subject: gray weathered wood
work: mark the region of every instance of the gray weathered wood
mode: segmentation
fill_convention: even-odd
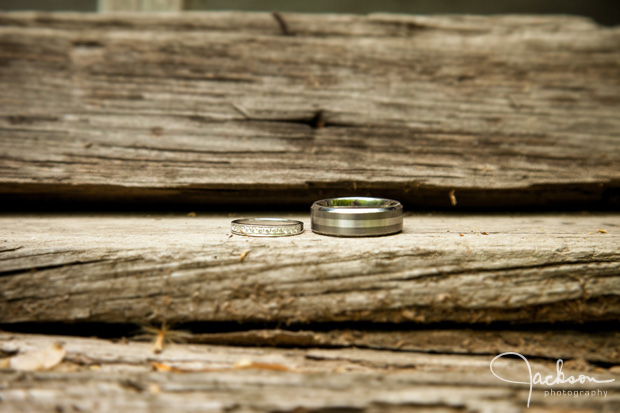
[[[0,323],[43,321],[92,321],[146,323],[165,320],[173,322],[222,321],[297,323],[340,321],[362,321],[430,323],[449,321],[464,323],[506,322],[560,322],[576,323],[599,320],[617,320],[620,313],[620,214],[508,215],[412,215],[405,218],[404,233],[382,238],[344,239],[316,235],[310,231],[307,216],[300,217],[308,230],[300,236],[269,239],[228,236],[231,217],[198,214],[197,218],[188,216],[66,215],[0,216],[0,303]]]
[[[27,354],[45,349],[54,344],[63,346],[67,352],[64,361],[51,371],[26,373],[0,370],[0,410],[5,411],[130,411],[135,412],[172,411],[298,412],[302,411],[325,412],[341,411],[378,412],[428,411],[437,412],[527,412],[528,385],[503,383],[489,372],[490,355],[423,354],[410,352],[355,349],[287,349],[265,348],[257,349],[199,345],[171,345],[160,355],[153,354],[149,343],[115,343],[94,339],[2,333],[0,337],[0,354],[10,355],[17,351]],[[563,370],[566,376],[584,374],[600,379],[616,379],[613,383],[597,384],[555,385],[553,390],[601,390],[607,392],[606,397],[544,397],[546,386],[534,385],[530,411],[595,411],[612,412],[620,408],[620,373],[616,367],[604,368],[566,359]],[[500,375],[523,378],[526,365],[520,359],[503,359],[494,366]],[[529,359],[533,371],[555,376],[555,359]],[[153,368],[173,370],[168,373],[153,372]]]
[[[145,12],[167,12],[182,11],[184,8],[184,0],[97,0],[98,6],[98,10],[101,12],[132,12],[136,11]]]
[[[583,18],[559,16],[443,16],[433,17],[386,15],[352,16],[281,14],[284,25],[268,13],[193,13],[185,15],[0,13],[0,196],[3,201],[50,200],[180,202],[210,205],[217,203],[307,203],[320,197],[353,193],[387,195],[418,206],[450,206],[452,190],[459,206],[537,206],[620,205],[620,116],[620,28],[602,28]]]

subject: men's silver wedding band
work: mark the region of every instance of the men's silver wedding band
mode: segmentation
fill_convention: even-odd
[[[380,198],[358,197],[346,197],[344,198],[334,198],[317,201],[311,206],[311,227],[313,232],[324,235],[347,237],[358,237],[379,236],[393,234],[402,231],[403,225],[403,208],[399,201]]]

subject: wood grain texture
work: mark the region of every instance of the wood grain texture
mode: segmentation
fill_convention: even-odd
[[[175,203],[301,204],[332,195],[368,194],[389,196],[417,206],[450,207],[450,191],[454,190],[458,207],[500,207],[553,206],[561,208],[620,205],[620,117],[620,28],[602,28],[582,18],[559,16],[363,16],[282,14],[282,22],[266,13],[192,13],[184,15],[0,13],[0,195],[5,204],[29,199]]]
[[[577,323],[600,320],[617,320],[620,313],[620,216],[616,214],[569,214],[561,215],[411,215],[405,218],[404,233],[382,238],[342,239],[312,234],[307,217],[301,217],[308,231],[299,236],[269,239],[229,236],[231,218],[216,215],[196,216],[58,215],[0,216],[0,323],[44,321],[90,321],[144,323],[167,320],[171,322],[220,321],[291,323],[358,321],[430,323],[442,322],[479,323],[502,321],[521,323],[552,322]]]
[[[414,410],[428,412],[462,412],[589,411],[614,412],[620,407],[620,373],[615,365],[605,368],[566,360],[563,371],[566,376],[584,374],[601,379],[616,379],[610,383],[601,384],[555,385],[553,390],[606,390],[606,397],[544,397],[545,386],[534,385],[530,409],[526,409],[528,385],[504,383],[490,373],[489,364],[493,356],[434,354],[357,349],[288,349],[266,348],[258,349],[200,345],[172,345],[159,355],[153,354],[149,343],[114,343],[102,340],[56,336],[21,335],[2,333],[0,337],[0,351],[3,356],[40,351],[58,343],[66,349],[65,360],[51,371],[39,372],[0,371],[0,410],[5,411],[145,411],[282,412],[402,412]],[[521,377],[527,370],[522,360],[505,358],[493,366],[499,374]],[[555,359],[531,359],[532,370],[547,375],[555,375]],[[169,373],[153,371],[154,367],[172,369]]]

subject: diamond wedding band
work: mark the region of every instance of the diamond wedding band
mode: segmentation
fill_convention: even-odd
[[[231,221],[231,232],[236,235],[241,235],[257,237],[275,237],[297,235],[303,233],[303,222],[299,221],[277,218],[251,218],[249,219],[239,219]]]
[[[318,234],[345,237],[359,237],[389,235],[402,231],[403,225],[403,208],[399,201],[380,198],[356,197],[349,197],[345,198],[334,198],[317,201],[311,206],[311,223],[312,231]]]

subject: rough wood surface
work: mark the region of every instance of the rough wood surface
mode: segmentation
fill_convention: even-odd
[[[450,412],[520,412],[531,411],[614,412],[620,408],[620,372],[617,366],[599,367],[566,359],[563,370],[566,376],[584,374],[600,379],[616,379],[612,383],[545,386],[534,385],[530,409],[526,409],[528,385],[504,383],[490,374],[489,363],[494,356],[437,354],[359,349],[307,349],[245,348],[199,345],[171,345],[160,355],[152,354],[152,344],[131,342],[117,343],[94,339],[0,333],[0,355],[6,359],[18,353],[32,354],[58,344],[66,350],[64,360],[50,371],[30,372],[0,370],[0,410],[4,412],[52,411],[150,411],[279,412],[402,412],[409,411]],[[494,366],[499,374],[521,380],[527,370],[522,360],[504,358]],[[556,390],[602,390],[606,396],[576,398],[569,396],[544,397],[549,388]],[[533,371],[555,376],[555,358],[529,360]]]
[[[452,189],[460,206],[620,206],[620,116],[620,28],[602,28],[583,18],[559,16],[445,16],[431,17],[386,15],[352,16],[248,13],[193,13],[184,15],[4,13],[0,15],[0,194],[4,202],[33,199],[99,201],[139,201],[212,203],[307,203],[321,197],[356,193],[390,196],[420,206],[450,206]]]
[[[145,323],[167,320],[171,322],[222,321],[292,323],[357,321],[434,323],[439,322],[479,323],[501,321],[522,323],[559,321],[573,323],[600,320],[617,320],[620,313],[620,214],[589,214],[540,215],[407,215],[403,234],[381,238],[345,239],[321,236],[310,232],[307,216],[296,217],[306,222],[306,233],[292,237],[265,239],[229,235],[231,217],[213,215],[192,217],[183,215],[128,216],[124,215],[5,215],[0,218],[0,323],[43,321],[91,321]]]

